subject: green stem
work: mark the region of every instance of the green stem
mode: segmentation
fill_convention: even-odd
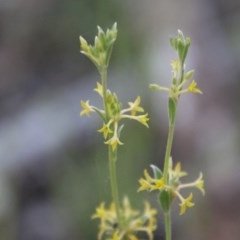
[[[170,210],[164,214],[165,226],[165,238],[166,240],[170,240],[172,239],[171,232],[172,234],[171,227],[171,214]]]
[[[169,179],[168,173],[169,169],[170,159],[173,141],[174,133],[176,118],[176,112],[173,113],[173,120],[169,120],[169,129],[167,143],[165,155],[164,164],[163,176],[165,184],[166,183],[168,183]],[[165,226],[165,239],[167,240],[171,240],[171,231],[172,233],[171,226],[171,216],[170,207],[169,210],[164,214]],[[177,107],[177,101],[175,104],[175,111],[176,111]]]
[[[101,77],[103,90],[103,101],[105,112],[105,118],[106,122],[108,121],[110,116],[109,117],[109,113],[107,105],[107,68],[103,68],[100,70],[99,71]]]
[[[168,181],[168,175],[169,165],[169,161],[171,153],[173,140],[175,125],[175,116],[174,119],[172,123],[171,124],[169,120],[169,129],[167,143],[165,155],[164,164],[163,177],[165,182],[167,183]]]
[[[121,228],[122,224],[120,208],[119,197],[118,190],[117,177],[116,170],[117,152],[117,148],[114,150],[112,150],[112,146],[110,146],[109,145],[108,150],[109,171],[111,189],[112,197],[113,201],[115,205],[117,218],[118,224]],[[100,73],[102,82],[103,90],[103,101],[105,112],[105,120],[107,123],[110,118],[107,103],[107,68],[103,68],[99,71]]]
[[[110,182],[112,195],[113,201],[115,205],[117,218],[118,222],[118,224],[121,228],[122,224],[120,208],[119,198],[118,189],[117,178],[116,169],[117,151],[118,150],[112,150],[112,148],[110,145],[108,149],[109,157],[109,166]]]

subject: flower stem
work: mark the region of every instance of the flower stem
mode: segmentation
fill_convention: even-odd
[[[166,211],[164,215],[165,227],[165,240],[170,240],[172,239],[171,222],[171,214],[170,209],[167,213]]]
[[[174,119],[172,123],[169,122],[169,129],[167,143],[165,155],[164,163],[164,167],[163,174],[164,180],[167,184],[168,180],[168,175],[169,165],[169,161],[171,153],[173,140],[175,125],[175,116]]]
[[[176,112],[173,115],[173,119],[171,120],[169,120],[169,127],[167,143],[165,155],[164,164],[163,176],[165,184],[166,183],[168,183],[169,179],[168,173],[169,169],[170,159],[172,147],[173,140],[174,134],[175,125],[176,117]],[[171,227],[171,212],[169,207],[169,210],[164,213],[165,229],[165,238],[166,240],[170,240],[172,239],[171,234],[172,230]],[[175,103],[176,105],[178,104],[176,103]],[[176,111],[176,107],[175,110]]]
[[[112,197],[113,201],[115,205],[117,218],[118,224],[121,228],[122,225],[120,207],[118,190],[117,177],[116,170],[117,152],[117,148],[113,150],[111,145],[108,148],[108,152],[109,170],[110,182]],[[105,121],[108,122],[109,118],[110,118],[107,103],[107,67],[106,69],[105,67],[100,70],[99,70],[101,78],[103,89],[103,101],[105,112]]]
[[[109,161],[109,166],[110,182],[112,195],[113,201],[115,205],[117,218],[118,222],[118,224],[120,227],[122,226],[122,222],[121,217],[119,200],[118,187],[117,181],[116,166],[117,154],[117,150],[112,150],[112,147],[110,146],[108,147]]]
[[[99,71],[101,78],[103,89],[103,101],[105,112],[105,121],[107,122],[109,118],[109,113],[107,105],[107,69],[105,68],[103,68],[100,70]]]

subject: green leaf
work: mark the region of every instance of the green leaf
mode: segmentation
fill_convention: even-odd
[[[165,190],[162,190],[160,193],[159,200],[162,208],[164,212],[168,212],[170,208],[173,198],[173,193],[172,195],[169,191]]]
[[[161,170],[155,165],[151,164],[150,167],[152,168],[154,177],[156,179],[161,179],[163,174]]]
[[[174,123],[176,112],[176,102],[171,98],[169,98],[168,105],[168,111],[169,119],[171,123]]]

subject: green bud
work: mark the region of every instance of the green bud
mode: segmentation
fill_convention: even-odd
[[[161,179],[163,175],[162,171],[155,165],[151,164],[150,167],[152,168],[154,177],[156,179]]]
[[[168,212],[169,210],[174,197],[174,196],[171,192],[166,190],[162,190],[160,193],[159,198],[160,203],[162,208],[164,212]]]
[[[194,74],[194,70],[192,70],[188,71],[185,75],[184,78],[186,81],[192,78]]]

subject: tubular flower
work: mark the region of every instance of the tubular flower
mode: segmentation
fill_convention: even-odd
[[[140,178],[139,182],[140,186],[138,190],[139,191],[147,190],[148,191],[158,190],[160,193],[164,190],[170,192],[172,196],[179,199],[180,201],[180,215],[184,214],[186,211],[186,209],[194,206],[194,203],[192,202],[193,196],[192,192],[187,198],[185,198],[181,195],[180,191],[185,188],[191,188],[193,187],[198,189],[202,192],[203,196],[205,193],[204,186],[204,182],[202,173],[200,173],[198,178],[194,181],[189,183],[181,183],[180,179],[185,176],[187,175],[187,173],[181,170],[181,164],[177,163],[173,169],[172,165],[172,161],[170,157],[170,161],[168,173],[168,183],[165,183],[162,175],[162,171],[157,167],[153,165],[152,166],[155,172],[154,173],[154,177],[150,176],[146,169],[144,171],[144,178]]]
[[[80,113],[80,116],[86,115],[89,116],[90,112],[93,112],[94,111],[92,106],[89,105],[89,100],[85,101],[86,102],[82,101],[80,103],[83,109]]]
[[[131,112],[131,115],[135,116],[137,112],[144,112],[144,110],[140,105],[139,107],[141,100],[140,96],[138,96],[134,102],[128,102]]]
[[[198,88],[197,87],[197,83],[194,81],[193,80],[187,88],[188,93],[189,92],[202,94],[202,91]]]
[[[181,203],[179,204],[180,208],[180,215],[183,215],[186,211],[186,209],[194,206],[194,204],[195,203],[191,202],[193,197],[193,195],[191,192],[190,194],[186,199],[182,198],[181,199]]]
[[[102,98],[103,96],[103,88],[102,83],[101,85],[98,81],[97,83],[97,87],[93,90],[96,91]]]
[[[113,132],[110,128],[109,125],[111,124],[106,124],[104,123],[102,128],[98,130],[98,132],[103,133],[104,139],[106,139],[108,135],[112,133]]]
[[[123,145],[123,143],[119,140],[118,133],[118,122],[115,122],[114,125],[114,133],[112,137],[104,143],[107,144],[111,146],[113,151],[114,150],[115,150],[118,144],[119,145]]]
[[[123,222],[122,226],[118,225],[117,218],[114,204],[111,204],[109,208],[105,208],[105,206],[102,202],[96,210],[96,213],[91,217],[94,219],[98,219],[100,220],[98,240],[106,239],[104,240],[121,240],[125,239],[132,240],[138,240],[138,233],[142,232],[147,235],[149,240],[153,240],[153,233],[156,229],[156,219],[155,217],[158,212],[154,209],[150,208],[149,202],[148,204],[146,201],[144,209],[142,212],[132,209],[128,198],[126,196],[123,200],[123,202],[121,210],[121,214]]]

